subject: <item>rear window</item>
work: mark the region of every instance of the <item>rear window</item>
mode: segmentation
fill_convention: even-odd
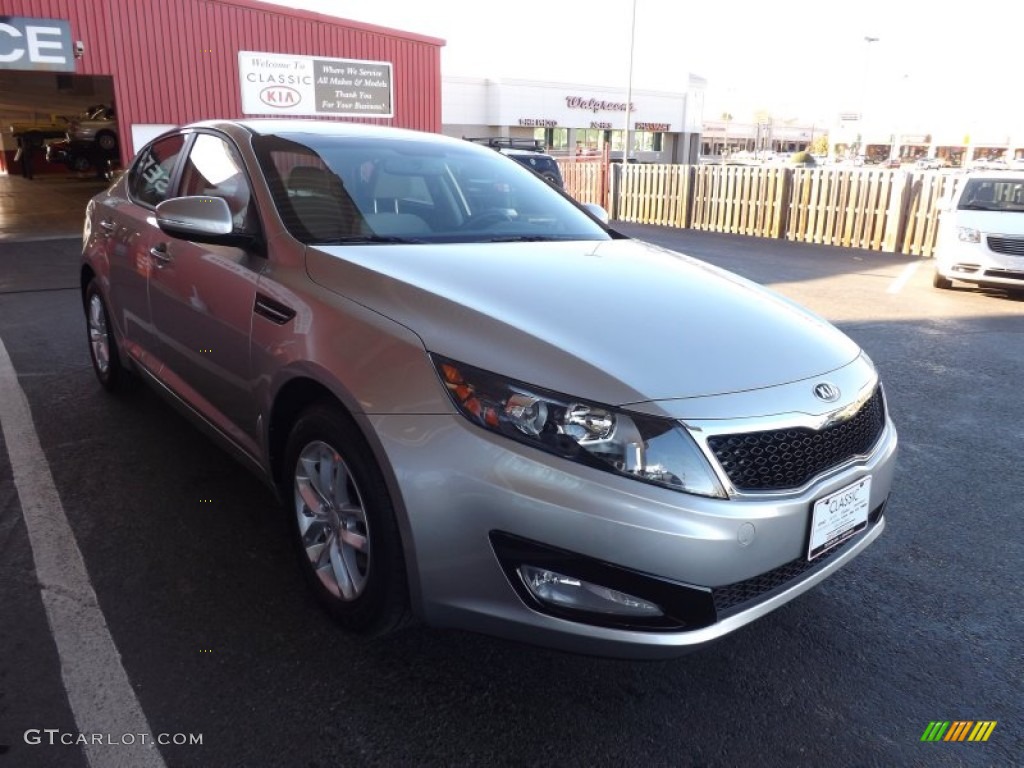
[[[515,155],[514,159],[538,172],[557,170],[557,164],[549,157],[543,156]]]
[[[168,197],[171,178],[176,163],[185,141],[184,136],[178,134],[156,141],[142,152],[129,172],[128,183],[130,196],[137,202],[154,207]]]

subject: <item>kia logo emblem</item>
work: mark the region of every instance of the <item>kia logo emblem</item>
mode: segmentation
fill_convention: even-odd
[[[839,389],[836,385],[827,382],[823,382],[816,385],[813,390],[814,396],[825,402],[833,402],[839,399],[841,393]]]
[[[277,85],[266,87],[260,91],[259,96],[260,100],[265,104],[271,107],[280,108],[285,108],[297,105],[301,99],[301,94],[295,89],[287,86]]]

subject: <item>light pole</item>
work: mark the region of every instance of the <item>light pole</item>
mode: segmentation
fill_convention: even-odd
[[[904,74],[901,79],[900,86],[897,90],[897,97],[898,101],[893,110],[894,119],[895,124],[893,128],[893,140],[890,149],[890,159],[899,159],[902,154],[902,135],[901,130],[905,129],[908,122],[905,112],[906,97],[909,78],[909,74]]]
[[[879,41],[880,38],[865,35],[863,39],[865,43],[864,66],[864,70],[861,87],[860,123],[861,131],[861,141],[858,150],[858,154],[862,154],[866,157],[867,135],[865,116],[867,95],[867,87],[869,70],[870,50],[871,44]]]
[[[633,0],[632,7],[630,44],[630,54],[625,111],[625,123],[623,153],[623,168],[627,164],[629,156],[630,146],[629,147],[630,131],[631,100],[634,54],[636,10],[636,0]]]

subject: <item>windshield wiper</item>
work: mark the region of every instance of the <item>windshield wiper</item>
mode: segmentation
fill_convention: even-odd
[[[342,237],[319,240],[309,243],[311,245],[334,245],[357,244],[419,244],[427,242],[421,239],[393,236],[371,235],[354,235]]]
[[[487,238],[479,242],[499,243],[506,242],[545,242],[566,240],[570,238],[552,236],[532,235],[510,235],[506,236],[500,236]]]
[[[963,210],[980,210],[988,211],[999,210],[986,205],[982,205],[975,203],[969,203],[959,207]]]

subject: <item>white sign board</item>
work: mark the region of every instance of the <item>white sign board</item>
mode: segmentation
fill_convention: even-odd
[[[394,117],[393,65],[388,62],[298,56],[283,54],[239,51],[239,67],[243,114],[255,115],[278,114],[309,116]]]
[[[175,124],[132,124],[130,129],[132,144],[129,155],[133,156],[146,144],[153,139],[165,132],[177,127]]]

